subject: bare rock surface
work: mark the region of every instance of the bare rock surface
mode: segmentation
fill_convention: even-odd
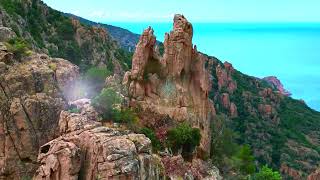
[[[162,173],[163,165],[157,156],[151,153],[151,141],[145,135],[132,133],[129,131],[121,131],[102,126],[101,123],[88,119],[89,118],[81,113],[77,114],[64,111],[61,114],[59,124],[61,136],[42,146],[39,151],[38,160],[41,165],[38,169],[34,177],[35,180],[46,179],[84,179],[88,180],[103,179],[159,179],[163,176]]]

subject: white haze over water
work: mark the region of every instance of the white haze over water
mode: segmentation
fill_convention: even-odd
[[[314,109],[320,111],[320,24],[293,23],[287,24],[279,23],[275,24],[247,23],[193,23],[194,31],[193,43],[197,45],[198,50],[209,55],[214,56],[223,61],[230,61],[236,69],[246,74],[261,78],[273,75],[278,77],[286,88],[293,94],[292,98],[305,100],[308,105]],[[154,28],[157,40],[163,41],[165,32],[169,32],[172,28],[172,23],[107,23],[127,29],[135,33],[139,34],[150,25]]]

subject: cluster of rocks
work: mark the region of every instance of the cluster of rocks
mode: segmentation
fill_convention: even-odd
[[[161,160],[158,156],[152,154],[151,149],[151,141],[145,135],[132,133],[126,130],[122,131],[117,130],[104,126],[99,122],[93,120],[83,112],[88,112],[92,111],[88,105],[81,107],[81,112],[77,114],[64,111],[61,112],[59,123],[60,137],[45,144],[40,148],[39,152],[38,161],[41,165],[36,172],[34,179],[86,179],[90,180],[101,179],[159,179],[163,177],[163,166]]]

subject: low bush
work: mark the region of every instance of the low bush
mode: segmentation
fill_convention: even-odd
[[[270,168],[267,167],[269,166],[263,166],[258,173],[256,173],[253,179],[256,180],[281,180],[282,178],[279,172],[275,171],[274,171]]]
[[[104,120],[111,120],[113,117],[115,112],[120,107],[122,100],[122,99],[118,93],[112,88],[105,88],[107,89],[103,89],[100,94],[93,99],[92,102],[93,107],[98,111]]]
[[[137,115],[136,114],[132,109],[128,108],[122,108],[121,110],[115,109],[114,109],[112,113],[113,121],[120,123],[124,123],[131,124],[135,123],[138,119]]]
[[[14,58],[21,60],[22,57],[27,56],[31,54],[31,51],[29,50],[29,46],[27,42],[24,39],[20,38],[13,38],[8,41],[7,41],[6,45],[8,49],[8,51],[12,52],[14,54]]]
[[[161,143],[156,136],[155,132],[151,129],[147,128],[142,128],[141,130],[140,128],[140,133],[141,133],[145,135],[150,139],[152,143],[153,151],[156,152],[162,149],[163,148]]]
[[[198,128],[192,128],[189,124],[185,123],[183,123],[174,128],[170,129],[167,134],[167,144],[170,149],[175,153],[176,153],[180,150],[182,150],[182,156],[187,157],[192,154],[195,148],[200,145],[201,136],[200,131]]]

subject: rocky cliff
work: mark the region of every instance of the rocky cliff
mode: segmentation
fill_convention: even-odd
[[[161,179],[165,177],[163,164],[160,158],[151,152],[151,141],[142,134],[136,134],[126,130],[118,130],[102,126],[96,113],[90,105],[90,100],[79,100],[69,103],[73,98],[70,93],[70,89],[74,89],[79,76],[79,68],[64,59],[52,58],[46,55],[32,52],[20,59],[15,58],[15,52],[11,52],[4,43],[0,43],[0,172],[0,179],[43,179]],[[66,111],[71,105],[81,110],[78,114]]]
[[[0,179],[16,179],[31,176],[37,167],[37,153],[40,146],[57,137],[58,133],[58,122],[60,111],[67,107],[67,101],[64,94],[64,90],[72,87],[73,82],[79,75],[79,71],[78,67],[63,59],[51,58],[44,54],[33,53],[29,56],[18,60],[14,58],[13,54],[7,50],[3,43],[0,43],[1,48],[0,53]]]
[[[150,27],[144,31],[136,47],[132,62],[132,67],[131,71],[126,73],[124,79],[124,83],[128,88],[128,94],[130,98],[130,102],[131,106],[139,106],[145,111],[162,115],[167,115],[178,122],[186,121],[190,123],[195,127],[200,128],[202,137],[201,146],[205,151],[209,151],[210,147],[210,120],[216,112],[211,101],[209,101],[208,96],[211,87],[210,76],[210,72],[206,69],[205,65],[209,63],[207,58],[198,52],[196,48],[192,43],[193,29],[191,25],[183,15],[176,15],[174,18],[174,27],[170,34],[165,34],[164,53],[162,58],[155,47],[156,39],[153,33],[153,29]]]

